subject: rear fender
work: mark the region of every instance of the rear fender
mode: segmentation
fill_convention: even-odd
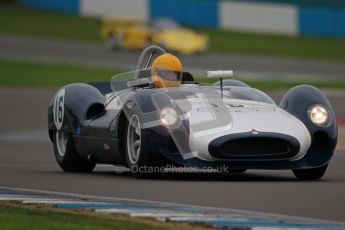
[[[91,119],[104,113],[104,106],[105,98],[99,90],[92,86],[87,84],[80,83],[76,83],[67,85],[60,89],[53,97],[50,103],[48,111],[48,125],[50,136],[54,130],[64,129],[71,134],[81,134],[88,123]]]

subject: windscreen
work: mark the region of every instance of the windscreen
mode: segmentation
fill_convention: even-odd
[[[141,70],[136,70],[122,73],[113,75],[110,82],[112,91],[115,92],[119,91],[120,90],[127,89],[128,87],[128,82],[133,81],[133,80],[135,76],[139,76],[139,78],[145,78],[150,79],[151,77],[151,70],[149,69],[145,69]]]
[[[275,105],[275,102],[268,95],[261,91],[254,88],[242,86],[224,86],[222,92],[223,90],[223,97],[230,99],[237,99],[244,100],[261,102]],[[210,98],[221,98],[221,89],[219,84],[206,84],[202,83],[206,78],[198,76],[200,77],[194,78],[196,84],[181,84],[179,88],[166,88],[165,90],[172,92],[179,91],[188,92],[192,94],[204,94],[205,97]],[[145,69],[131,71],[114,75],[111,79],[111,89],[114,91],[122,90],[123,89],[128,88],[128,82],[132,81],[136,75],[140,79],[145,78],[151,81],[152,77],[152,72],[151,68]],[[183,73],[178,73],[174,71],[166,69],[162,69],[154,72],[161,80],[176,81],[183,81]]]

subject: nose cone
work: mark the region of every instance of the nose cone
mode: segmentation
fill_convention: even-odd
[[[297,160],[304,156],[304,155],[310,147],[311,139],[309,132],[303,123],[295,117],[274,105],[266,105],[264,106],[246,106],[229,108],[225,111],[220,109],[212,111],[212,113],[207,115],[213,119],[208,122],[196,123],[197,118],[190,117],[191,129],[190,145],[198,157],[207,160],[216,160],[219,158],[212,156],[209,151],[209,144],[216,139],[226,136],[229,140],[237,135],[241,135],[242,138],[251,137],[254,135],[261,135],[265,133],[267,138],[274,138],[276,137],[290,145],[289,154],[282,154],[280,158],[285,157],[291,160]],[[262,142],[267,142],[267,139],[262,139]],[[247,144],[254,143],[249,141]]]

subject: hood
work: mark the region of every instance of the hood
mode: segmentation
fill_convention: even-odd
[[[308,130],[300,120],[282,109],[275,104],[261,101],[246,100],[238,98],[220,97],[216,94],[199,92],[189,96],[185,99],[174,100],[177,104],[185,113],[188,118],[190,125],[190,146],[196,157],[205,160],[218,160],[209,154],[207,145],[215,139],[224,136],[235,134],[248,133],[250,136],[253,131],[261,133],[281,134],[293,137],[299,142],[300,148],[299,152],[294,157],[288,160],[297,160],[304,156],[311,144],[311,138]]]

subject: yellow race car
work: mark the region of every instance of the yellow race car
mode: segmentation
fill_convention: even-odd
[[[205,52],[208,48],[208,41],[209,39],[207,35],[198,33],[190,29],[180,27],[176,22],[168,19],[158,19],[145,24],[144,22],[136,19],[121,19],[113,17],[105,17],[102,21],[101,36],[105,43],[106,48],[112,50],[120,48],[131,49],[142,49],[153,44],[161,46],[172,52],[188,55],[201,52]]]

